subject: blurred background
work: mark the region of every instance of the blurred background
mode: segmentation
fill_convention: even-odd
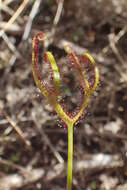
[[[74,128],[74,155],[73,190],[127,190],[127,86],[127,0],[77,0],[79,1],[68,0],[0,0],[0,190],[48,190],[52,189],[59,190],[65,189],[66,185],[67,138],[67,129],[61,122],[56,114],[36,87],[32,75],[31,67],[32,39],[34,35],[41,31],[45,32],[48,36],[48,40],[44,43],[45,49],[52,51],[57,60],[57,63],[60,64],[67,76],[67,81],[68,86],[72,87],[74,82],[68,72],[70,70],[62,66],[68,62],[64,50],[64,44],[68,42],[76,53],[80,54],[84,51],[89,51],[95,59],[100,72],[100,81],[97,89],[92,96],[83,118]],[[65,86],[64,91],[73,103],[81,97],[75,95]]]

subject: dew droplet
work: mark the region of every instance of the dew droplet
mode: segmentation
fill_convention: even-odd
[[[37,95],[36,93],[36,97],[40,97],[40,96],[39,92]]]
[[[58,125],[61,129],[62,127],[62,126],[59,122]]]

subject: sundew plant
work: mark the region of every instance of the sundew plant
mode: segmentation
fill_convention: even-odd
[[[73,131],[75,123],[79,121],[83,114],[85,109],[86,109],[89,99],[90,96],[94,91],[95,90],[99,80],[99,72],[94,60],[92,56],[87,52],[85,52],[81,55],[77,55],[73,52],[72,48],[68,45],[65,46],[65,51],[67,54],[68,63],[76,74],[76,79],[78,80],[79,86],[78,91],[82,92],[81,93],[81,101],[79,105],[78,104],[76,110],[74,107],[74,111],[67,110],[65,105],[69,103],[65,101],[63,106],[63,102],[58,99],[60,99],[61,87],[61,79],[62,73],[60,73],[60,69],[57,64],[53,55],[50,51],[47,51],[43,53],[43,64],[47,65],[49,69],[47,72],[50,77],[48,77],[48,79],[51,84],[52,85],[47,85],[49,84],[45,82],[44,78],[45,77],[41,75],[41,70],[39,66],[39,60],[40,62],[39,55],[39,44],[43,42],[46,38],[45,34],[41,32],[36,35],[33,39],[32,46],[32,67],[33,77],[35,82],[37,86],[40,90],[43,96],[46,97],[49,103],[53,108],[56,112],[60,118],[67,127],[68,133],[68,150],[67,173],[67,190],[71,190],[72,188],[72,180],[73,158]],[[84,69],[86,64],[88,64],[89,69]],[[89,73],[91,73],[90,75],[89,77]]]

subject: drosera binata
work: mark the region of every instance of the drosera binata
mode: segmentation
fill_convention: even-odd
[[[59,100],[60,94],[60,89],[61,77],[58,66],[57,65],[54,57],[51,52],[48,51],[44,52],[43,57],[44,63],[42,64],[48,64],[50,68],[50,76],[51,74],[50,81],[51,85],[46,84],[46,83],[42,78],[40,70],[38,63],[39,63],[39,43],[44,41],[46,39],[46,35],[42,32],[41,32],[34,36],[32,43],[32,69],[33,77],[37,87],[39,88],[43,96],[46,97],[49,103],[54,109],[62,121],[66,124],[68,132],[68,151],[67,172],[67,190],[71,190],[72,188],[72,180],[73,158],[73,137],[74,125],[79,121],[83,114],[88,104],[89,99],[91,94],[93,93],[97,86],[99,81],[99,72],[95,62],[92,56],[87,52],[85,52],[81,55],[80,56],[80,60],[79,58],[73,51],[69,45],[65,45],[65,52],[67,53],[67,57],[78,78],[78,82],[80,83],[80,88],[82,96],[82,100],[80,105],[76,106],[78,108],[71,112],[68,111]],[[88,62],[92,73],[93,80],[90,82],[88,77],[86,76],[88,75],[87,71],[83,69],[83,65],[87,64],[85,63]]]

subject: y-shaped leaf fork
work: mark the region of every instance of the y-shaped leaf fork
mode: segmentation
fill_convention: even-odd
[[[40,72],[39,65],[38,66],[39,43],[44,41],[46,39],[46,35],[45,34],[41,32],[36,35],[33,39],[32,48],[32,70],[34,79],[37,86],[40,90],[43,96],[47,98],[49,102],[57,113],[60,118],[65,122],[68,128],[68,156],[67,177],[67,190],[71,190],[72,182],[72,177],[73,157],[73,129],[74,123],[76,123],[82,115],[88,103],[89,98],[90,96],[96,88],[97,85],[99,80],[99,72],[94,60],[92,56],[88,53],[87,52],[82,54],[81,57],[83,61],[84,65],[86,61],[89,61],[92,67],[92,71],[94,75],[94,81],[92,85],[89,82],[77,56],[76,55],[72,50],[69,45],[65,45],[65,50],[71,63],[77,74],[79,81],[81,84],[83,91],[83,97],[82,102],[80,107],[74,116],[70,116],[67,112],[66,113],[58,100],[60,83],[60,75],[58,67],[54,58],[54,57],[51,52],[45,52],[43,58],[45,62],[44,64],[48,63],[50,66],[52,73],[52,77],[53,87],[52,89],[47,86],[42,79]]]

